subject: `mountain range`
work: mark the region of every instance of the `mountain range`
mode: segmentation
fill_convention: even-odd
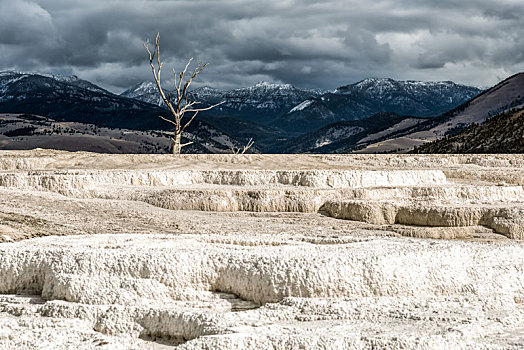
[[[296,106],[307,99],[317,97],[323,94],[324,90],[309,90],[299,89],[289,84],[276,84],[265,82],[260,82],[253,86],[226,91],[219,90],[209,87],[205,87],[197,88],[191,91],[191,96],[192,100],[200,101],[203,106],[216,104],[223,101],[224,103],[214,110],[208,113],[209,114],[233,117],[244,120],[264,125],[271,125],[279,116],[287,113]],[[151,82],[143,82],[123,92],[121,96],[137,99],[162,106],[163,102],[158,97],[158,93],[155,83]],[[175,93],[169,89],[165,89],[165,93]]]
[[[474,123],[481,124],[491,117],[514,108],[519,108],[524,106],[524,73],[518,73],[504,80],[491,88],[484,91],[474,98],[449,111],[434,118],[430,118],[422,121],[408,130],[403,130],[390,134],[388,138],[368,145],[360,149],[359,152],[369,153],[386,152],[391,152],[399,149],[403,152],[411,150],[426,143],[457,134],[466,127]]]
[[[293,129],[295,125],[301,126],[299,131],[304,132],[312,131],[325,125],[324,123],[364,119],[381,112],[391,112],[402,115],[425,116],[434,116],[444,112],[472,98],[480,93],[480,89],[448,82],[397,81],[390,79],[367,79],[357,83],[341,87],[332,92],[325,93],[321,96],[307,101],[287,114],[282,116],[275,122],[285,129]]]
[[[251,87],[223,91],[207,87],[191,90],[192,97],[204,106],[224,101],[218,108],[201,114],[188,130],[188,138],[207,132],[208,136],[196,141],[200,143],[187,150],[193,152],[228,152],[230,148],[245,144],[250,137],[256,141],[253,151],[283,153],[405,152],[416,146],[459,131],[474,121],[479,123],[489,117],[522,103],[524,80],[522,75],[516,75],[484,92],[477,88],[448,82],[397,81],[390,79],[367,79],[329,91],[317,89],[300,89],[288,84],[259,83]],[[74,76],[68,77],[3,71],[0,75],[0,113],[24,113],[35,114],[60,122],[79,122],[111,128],[123,128],[131,130],[153,130],[168,131],[171,126],[158,118],[158,114],[169,115],[158,99],[156,88],[151,82],[138,84],[118,95]]]
[[[403,115],[428,116],[435,116],[447,111],[467,101],[483,91],[475,87],[456,84],[450,81],[442,82],[398,81],[390,79],[366,79],[354,84],[343,86],[331,92],[318,89],[300,89],[288,84],[276,84],[261,82],[251,87],[224,91],[206,87],[196,89],[192,91],[193,99],[202,102],[202,105],[210,105],[223,101],[223,105],[209,113],[218,116],[228,116],[279,129],[288,136],[296,136],[313,131],[334,122],[365,119],[377,113],[392,112]],[[153,82],[143,82],[125,91],[120,96],[139,99],[146,102],[162,105]]]

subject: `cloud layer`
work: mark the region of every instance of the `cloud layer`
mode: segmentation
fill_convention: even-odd
[[[368,77],[391,77],[397,79],[450,80],[475,85],[491,85],[512,74],[524,70],[524,3],[520,0],[399,0],[353,1],[270,0],[264,1],[242,0],[223,1],[203,0],[174,1],[166,0],[131,1],[127,0],[0,0],[0,69],[75,74],[118,92],[137,82],[152,79],[142,42],[161,32],[161,53],[166,66],[180,69],[190,57],[212,63],[199,78],[199,83],[225,89],[250,85],[261,80],[290,83],[300,87],[318,87],[330,89]]]

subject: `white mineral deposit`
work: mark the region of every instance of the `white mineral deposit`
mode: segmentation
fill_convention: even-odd
[[[111,155],[37,150],[0,152],[0,349],[524,349],[524,155]]]

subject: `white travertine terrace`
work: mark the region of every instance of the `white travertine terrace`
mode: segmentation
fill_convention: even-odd
[[[0,152],[0,279],[0,349],[238,349],[385,349],[520,349],[524,347],[524,157],[517,155],[454,155],[450,156],[368,155],[328,156],[298,155],[224,155],[216,156],[104,155],[36,150]]]

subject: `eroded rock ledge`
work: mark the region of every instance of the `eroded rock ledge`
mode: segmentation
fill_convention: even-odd
[[[42,151],[32,153],[6,152],[0,160],[0,187],[30,191],[54,192],[69,197],[87,199],[94,198],[144,202],[164,209],[227,212],[242,211],[265,212],[296,212],[313,213],[319,211],[335,218],[361,221],[376,225],[393,224],[448,228],[452,227],[483,226],[512,239],[524,239],[524,190],[516,173],[524,174],[523,157],[513,156],[301,156],[220,155],[212,156],[193,155],[176,157],[156,156],[124,156]],[[112,163],[117,169],[107,169]],[[473,168],[476,176],[471,176]]]

